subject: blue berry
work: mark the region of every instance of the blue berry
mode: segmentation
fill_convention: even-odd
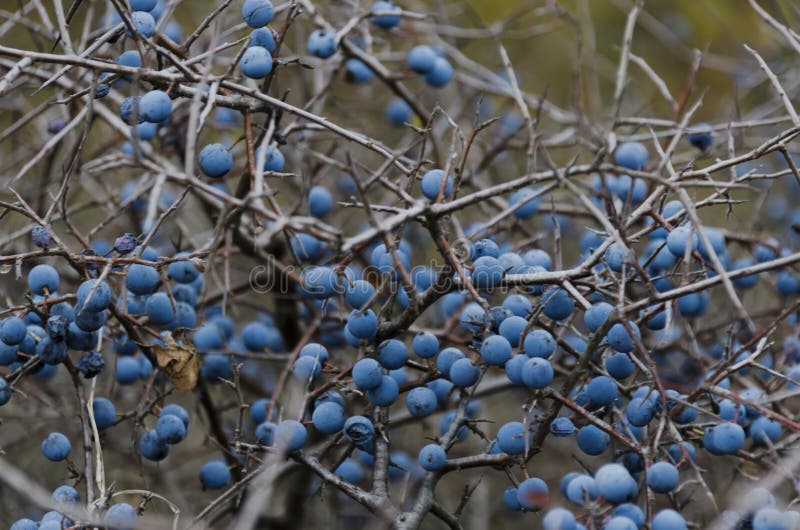
[[[652,419],[655,413],[655,408],[652,400],[641,397],[633,397],[627,406],[625,412],[627,420],[634,426],[638,427],[642,427],[648,424]]]
[[[690,253],[698,249],[699,239],[695,230],[690,225],[681,225],[670,232],[666,239],[667,249],[677,258],[683,258],[688,248]]]
[[[598,494],[610,502],[616,504],[635,498],[637,493],[637,484],[626,468],[620,464],[612,463],[601,466],[595,474],[595,484],[597,487]]]
[[[625,142],[618,146],[615,153],[615,159],[617,164],[628,169],[635,170],[642,170],[647,164],[649,159],[649,155],[645,146],[637,142]]]
[[[613,516],[607,521],[603,527],[603,530],[637,530],[638,528],[636,524],[632,521],[626,517],[620,516]]]
[[[408,349],[404,343],[395,339],[389,339],[381,343],[378,348],[377,357],[378,362],[385,368],[391,370],[397,369],[405,365],[408,359],[409,355]]]
[[[267,172],[282,172],[285,167],[285,158],[281,151],[275,145],[268,145],[264,151],[264,160],[263,169]],[[261,147],[255,150],[255,157],[257,161],[261,158]]]
[[[332,434],[341,430],[345,422],[345,416],[342,406],[334,402],[325,402],[316,407],[312,415],[312,422],[315,428],[324,434]]]
[[[591,379],[586,388],[586,394],[593,406],[602,407],[611,403],[617,398],[618,394],[617,386],[611,378],[604,376],[598,376]]]
[[[438,404],[438,400],[434,391],[427,387],[418,387],[411,390],[406,397],[406,404],[408,409],[412,416],[421,418],[431,415],[435,410]]]
[[[570,436],[574,432],[575,428],[573,423],[568,417],[562,416],[554,419],[550,426],[550,430],[553,435],[561,437]]]
[[[368,390],[376,388],[381,384],[382,376],[382,372],[380,364],[374,359],[370,358],[365,358],[358,361],[354,366],[352,370],[352,374],[355,385],[361,389]]]
[[[24,321],[17,317],[10,317],[5,319],[4,319],[0,325],[0,340],[7,345],[14,346],[21,344],[27,335],[27,327]]]
[[[269,51],[265,48],[258,46],[249,46],[240,59],[239,66],[242,73],[247,77],[253,79],[261,79],[267,76],[272,71],[273,63],[272,57]]]
[[[428,444],[420,450],[418,458],[419,463],[422,468],[428,471],[438,471],[444,467],[446,460],[446,453],[444,449],[437,444]]]
[[[525,450],[527,440],[525,426],[520,422],[509,422],[500,427],[497,434],[497,444],[500,450],[508,454],[513,455],[522,454]]]
[[[110,529],[111,528],[118,530],[131,530],[136,526],[137,516],[137,512],[135,508],[129,504],[125,503],[117,503],[110,507],[105,514],[104,519]]]
[[[680,514],[674,510],[670,509],[663,509],[657,513],[653,519],[651,528],[654,530],[687,530],[686,522]]]
[[[158,292],[148,297],[145,305],[145,311],[147,315],[149,323],[159,326],[168,325],[174,321],[176,316],[172,306],[172,302],[166,293]]]
[[[23,518],[16,521],[11,525],[10,530],[37,530],[41,527],[35,522],[27,518]],[[58,528],[62,527],[59,523]]]
[[[375,76],[374,72],[365,63],[360,60],[355,58],[350,58],[345,63],[346,78],[349,82],[357,84],[365,84],[370,82]]]
[[[36,355],[40,357],[46,365],[56,365],[65,361],[68,355],[67,348],[67,344],[64,342],[56,342],[48,337],[39,342],[36,347]]]
[[[575,517],[570,511],[563,508],[553,508],[545,516],[542,522],[542,526],[543,530],[577,530],[577,526]]]
[[[677,487],[679,480],[679,472],[675,466],[668,462],[657,462],[647,469],[646,477],[646,481],[649,488],[658,493],[668,493]]]
[[[643,511],[636,504],[628,503],[624,503],[615,507],[613,511],[611,512],[614,517],[622,517],[627,519],[634,523],[636,529],[644,526],[646,520]]]
[[[122,120],[129,125],[133,125],[144,122],[144,120],[139,111],[139,104],[140,96],[132,96],[124,99],[121,104],[119,113]]]
[[[328,214],[333,207],[334,200],[332,195],[328,189],[322,186],[313,186],[309,192],[309,208],[312,216],[321,218]]]
[[[83,311],[98,312],[106,309],[112,304],[113,294],[109,286],[106,282],[97,280],[88,280],[81,283],[77,291],[77,306],[78,311]]]
[[[292,368],[292,372],[295,378],[306,384],[316,379],[321,374],[321,364],[316,358],[309,356],[299,356],[296,360]]]
[[[523,342],[523,348],[525,352],[529,357],[533,357],[545,359],[549,358],[555,350],[556,344],[555,340],[551,334],[546,330],[542,329],[534,329],[527,333]]]
[[[93,399],[92,406],[95,423],[99,431],[105,429],[111,426],[116,420],[116,410],[114,404],[107,398],[98,397]]]
[[[520,219],[528,219],[535,215],[539,209],[540,199],[537,195],[537,190],[530,187],[525,187],[513,192],[509,198],[509,207],[513,208],[512,215]]]
[[[250,34],[249,46],[258,46],[266,49],[271,55],[274,51],[276,44],[274,36],[271,30],[267,27],[262,27],[253,30]]]
[[[133,26],[138,33],[148,38],[153,36],[155,32],[155,19],[150,13],[141,11],[134,11],[131,15]]]
[[[200,152],[198,158],[198,163],[201,171],[207,176],[213,178],[218,178],[223,176],[230,171],[233,165],[233,156],[223,144],[218,143],[214,143],[205,146]]]
[[[590,424],[579,429],[577,437],[577,442],[580,449],[586,454],[595,456],[603,453],[606,449],[610,441],[610,436],[595,426]]]
[[[397,26],[402,19],[402,15],[383,14],[371,16],[371,20],[373,24],[384,29],[391,29]],[[373,4],[371,11],[375,13],[395,12],[394,11],[400,12],[401,8],[389,1],[379,0]]]
[[[306,47],[309,53],[321,59],[326,59],[334,55],[337,48],[335,34],[333,31],[325,29],[317,29],[310,34],[307,41]]]
[[[439,88],[443,87],[450,82],[454,74],[454,70],[449,61],[442,57],[437,57],[434,62],[433,69],[424,75],[425,80],[430,87]]]
[[[512,347],[508,340],[499,335],[491,335],[482,342],[481,349],[481,355],[483,359],[488,365],[501,366],[510,359]]]
[[[255,435],[257,443],[264,446],[272,446],[275,442],[277,429],[277,425],[271,421],[264,421],[258,425],[255,431]]]
[[[476,383],[480,376],[480,370],[477,366],[473,364],[472,360],[468,358],[463,358],[455,361],[451,366],[448,372],[449,379],[457,386],[463,388],[471,386]]]
[[[80,496],[78,492],[73,486],[63,485],[56,488],[51,495],[51,499],[55,505],[64,504],[66,505],[78,503],[80,500]]]
[[[51,265],[41,264],[32,268],[28,275],[28,288],[35,294],[40,295],[44,295],[46,290],[51,296],[56,292],[60,282],[59,274]]]
[[[279,423],[275,434],[276,438],[276,442],[280,448],[290,452],[294,452],[299,450],[305,445],[307,438],[307,430],[303,424],[295,420],[284,420]]]
[[[529,478],[519,484],[517,491],[517,497],[520,504],[524,509],[532,511],[538,511],[545,507],[549,501],[549,490],[546,483],[542,480],[534,477],[535,478]]]
[[[423,195],[432,201],[435,201],[439,193],[442,183],[445,178],[445,174],[443,170],[439,169],[435,169],[425,172],[421,181],[421,187]],[[449,198],[453,189],[453,180],[448,174],[442,195],[443,198]]]
[[[334,475],[342,479],[351,484],[356,485],[362,481],[364,477],[364,473],[362,467],[356,460],[347,457],[334,471]]]
[[[381,378],[381,382],[377,387],[367,390],[367,396],[369,400],[374,406],[385,407],[392,405],[397,399],[399,394],[399,387],[396,381],[390,376],[384,374]]]
[[[427,45],[419,45],[412,48],[409,52],[407,58],[407,63],[409,67],[416,72],[424,75],[430,73],[434,68],[435,61],[438,57],[434,49]]]
[[[160,90],[153,90],[143,95],[139,101],[139,111],[144,120],[151,123],[161,123],[167,120],[172,109],[172,100],[166,93]]]
[[[274,8],[272,3],[268,0],[245,0],[242,9],[242,16],[246,24],[253,28],[260,28],[270,23],[274,16]]]
[[[362,312],[358,311],[352,311],[348,317],[346,326],[348,331],[355,337],[359,339],[371,339],[376,334],[378,326],[378,321],[375,314],[372,310],[368,309]]]
[[[542,295],[542,301],[544,305],[543,311],[545,315],[554,320],[559,321],[563,320],[570,316],[574,308],[575,303],[566,290],[559,288],[551,288]]]
[[[552,366],[547,360],[538,357],[529,358],[522,366],[521,371],[521,377],[523,384],[529,388],[538,389],[544,388],[550,384],[554,377],[554,372]]]
[[[414,338],[412,342],[412,347],[415,354],[420,357],[425,359],[432,358],[439,352],[439,340],[435,335],[429,332],[419,332]]]
[[[368,447],[372,441],[374,436],[374,427],[371,421],[367,418],[363,416],[352,416],[346,420],[344,427],[344,435],[345,439],[359,447]]]
[[[169,414],[161,414],[156,424],[156,431],[160,439],[169,444],[175,444],[180,442],[186,437],[187,433],[186,426],[181,418],[175,415]]]
[[[152,461],[160,461],[166,458],[170,451],[170,446],[164,441],[160,439],[155,429],[151,429],[142,434],[139,440],[139,450],[143,457]]]
[[[635,366],[626,353],[618,352],[608,356],[604,360],[604,366],[607,372],[613,377],[618,380],[624,379],[630,376],[635,371]]]
[[[56,462],[61,461],[67,458],[71,449],[71,445],[68,438],[60,432],[52,432],[44,439],[41,445],[42,452],[48,460]]]
[[[413,111],[409,104],[403,98],[393,98],[388,104],[385,111],[387,117],[394,125],[402,125],[405,123],[410,122],[413,116]]]
[[[706,151],[712,144],[714,139],[714,133],[710,125],[705,123],[701,123],[690,127],[687,131],[687,139],[693,146],[702,151]]]
[[[231,481],[231,475],[230,471],[225,463],[220,461],[212,461],[204,464],[201,468],[199,474],[199,479],[204,490],[214,490],[223,488]]]
[[[633,322],[622,323],[618,322],[609,329],[607,337],[609,345],[619,352],[628,353],[634,350],[636,345],[631,335],[629,328],[637,338],[641,338],[641,333],[637,325]]]

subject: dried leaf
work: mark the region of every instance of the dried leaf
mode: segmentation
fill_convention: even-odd
[[[200,364],[199,359],[193,347],[177,343],[170,335],[165,338],[165,347],[158,344],[152,346],[156,354],[158,367],[165,372],[176,389],[183,392],[187,392],[192,390],[197,386],[200,370]]]

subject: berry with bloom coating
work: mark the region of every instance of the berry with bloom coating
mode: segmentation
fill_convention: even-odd
[[[526,480],[520,483],[517,489],[517,497],[520,504],[525,510],[536,511],[540,510],[548,504],[549,500],[549,490],[546,483],[538,478],[534,477]]]
[[[28,288],[35,294],[40,295],[44,295],[46,291],[52,295],[56,292],[60,282],[60,278],[56,269],[49,265],[41,264],[32,268],[28,275]]]
[[[391,29],[395,27],[400,23],[402,16],[400,15],[386,14],[392,12],[400,12],[401,10],[400,6],[394,5],[391,1],[379,0],[373,4],[371,11],[374,13],[385,13],[383,14],[375,15],[371,17],[372,23],[381,28],[386,29]]]
[[[321,59],[326,59],[334,55],[336,51],[336,45],[335,34],[333,31],[325,29],[317,29],[309,35],[306,46],[309,53]]]
[[[619,145],[615,153],[615,159],[617,164],[631,170],[642,170],[647,164],[649,157],[646,147],[640,143],[636,142],[626,142]]]
[[[423,177],[421,183],[421,187],[423,195],[432,201],[436,200],[445,177],[444,171],[440,169],[434,169],[426,172]],[[451,195],[453,187],[453,180],[448,174],[442,195],[443,198],[447,198]]]
[[[271,22],[274,16],[274,8],[270,0],[245,0],[242,9],[242,16],[246,24],[253,28],[260,28]]]
[[[170,447],[166,442],[160,439],[155,428],[147,431],[140,437],[139,444],[139,450],[143,457],[149,460],[157,462],[163,460],[169,455]]]
[[[438,56],[434,49],[427,45],[419,45],[412,48],[407,55],[407,63],[409,67],[416,72],[424,75],[430,73],[434,68],[435,62]]]
[[[671,509],[664,509],[657,513],[653,519],[652,524],[652,530],[687,530],[686,520],[677,512]]]
[[[56,462],[66,459],[69,454],[71,449],[71,445],[68,438],[60,432],[52,432],[43,441],[41,445],[42,452],[47,459]]]
[[[198,159],[198,163],[201,171],[207,176],[213,178],[218,178],[223,176],[233,167],[233,158],[231,154],[223,144],[218,143],[214,143],[205,146],[200,152]]]
[[[267,76],[272,70],[273,62],[272,57],[267,49],[259,46],[251,46],[245,51],[240,60],[239,65],[241,72],[247,77],[254,79],[261,79]]]
[[[199,474],[200,481],[204,490],[214,490],[223,488],[231,481],[231,475],[230,471],[224,462],[218,461],[214,461],[204,464],[201,468]]]
[[[344,410],[340,404],[333,402],[325,402],[316,407],[312,415],[312,422],[315,428],[324,434],[332,434],[342,430],[345,420]]]
[[[660,493],[667,493],[673,490],[679,484],[679,472],[675,466],[668,462],[658,462],[647,468],[646,479],[647,485],[654,491]]]
[[[139,101],[139,112],[144,120],[151,123],[161,123],[167,120],[172,109],[172,100],[166,93],[160,90],[153,90],[143,95]]]
[[[137,513],[135,508],[129,504],[125,503],[117,503],[110,507],[105,514],[104,519],[109,528],[112,528],[116,530],[131,530],[135,527],[137,518]]]
[[[308,435],[305,426],[301,423],[295,420],[284,420],[278,424],[275,435],[277,446],[289,452],[293,452],[299,450],[305,445]]]
[[[525,426],[520,422],[510,422],[505,424],[498,430],[497,437],[497,444],[500,450],[508,454],[515,455],[524,453],[526,441],[525,432]]]
[[[175,415],[169,414],[165,415],[161,414],[156,424],[156,431],[159,437],[165,442],[169,444],[175,444],[181,442],[187,435],[186,427],[182,419]]]
[[[444,449],[437,444],[428,444],[421,449],[419,453],[418,460],[422,468],[428,471],[436,471],[441,469],[444,467],[446,460],[446,453]]]
[[[436,393],[427,387],[416,387],[409,392],[406,398],[406,404],[408,409],[412,416],[421,418],[428,416],[434,412],[438,404]]]

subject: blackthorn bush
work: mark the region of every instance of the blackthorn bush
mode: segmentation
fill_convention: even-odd
[[[508,2],[518,9],[497,21],[486,15],[504,2],[371,2],[146,0],[30,1],[3,6],[0,28],[0,180],[0,293],[0,526],[15,530],[173,528],[542,528],[549,530],[800,529],[800,401],[800,210],[795,204],[800,185],[796,10],[789,2],[735,2],[748,31],[724,36],[734,47],[696,42],[701,31],[721,27],[709,13],[730,10],[733,2],[702,2],[700,22],[678,5],[621,1]]]

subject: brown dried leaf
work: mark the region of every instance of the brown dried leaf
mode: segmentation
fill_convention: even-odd
[[[176,343],[171,336],[167,336],[165,340],[165,347],[158,344],[152,346],[156,354],[158,367],[165,372],[176,389],[183,392],[187,392],[192,390],[197,386],[200,370],[200,364],[199,359],[193,347]]]

